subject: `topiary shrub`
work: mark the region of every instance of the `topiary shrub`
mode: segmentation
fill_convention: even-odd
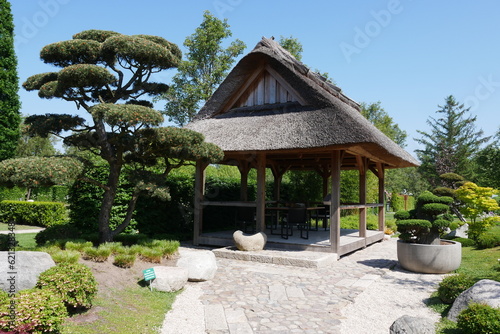
[[[461,329],[464,334],[487,334],[500,333],[500,308],[494,308],[488,305],[471,303],[469,307],[458,314],[457,327]]]
[[[424,244],[440,244],[440,236],[450,224],[450,217],[448,214],[449,207],[453,202],[452,197],[439,197],[427,191],[421,194],[417,199],[416,208],[407,213],[399,212],[397,214],[398,218],[396,222],[398,229],[401,233],[400,237],[403,241]]]
[[[75,226],[70,224],[66,225],[61,225],[49,227],[44,230],[40,232],[35,236],[35,240],[37,245],[41,246],[45,245],[48,241],[52,241],[68,239],[76,239],[80,238],[81,234],[80,230]]]
[[[394,218],[397,220],[405,220],[410,219],[410,215],[409,211],[397,211],[396,213],[395,211]]]
[[[68,314],[62,298],[58,295],[49,290],[33,289],[21,291],[12,298],[12,305],[15,305],[15,315],[14,320],[10,318],[9,306],[11,305],[11,300],[4,301],[0,306],[0,331],[23,333],[18,330],[23,329],[27,333],[59,333],[62,325]]]
[[[97,292],[97,283],[90,269],[85,265],[77,263],[63,263],[51,268],[40,274],[37,284],[37,287],[50,292],[60,297],[66,306],[70,311],[90,308],[92,305],[92,301]]]
[[[36,202],[14,201],[0,201],[0,220],[4,222],[12,221],[18,224],[47,227],[65,224],[68,222],[67,211],[64,203],[52,202]]]
[[[470,277],[461,273],[456,275],[448,276],[443,279],[439,284],[438,291],[438,296],[443,302],[451,305],[454,301],[460,294],[474,285],[476,281]]]

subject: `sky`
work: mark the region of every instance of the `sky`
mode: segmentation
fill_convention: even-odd
[[[281,0],[189,0],[180,1],[159,0],[11,0],[15,29],[15,44],[18,61],[18,75],[22,84],[30,75],[59,70],[40,61],[39,54],[42,47],[51,43],[71,39],[73,34],[89,29],[111,30],[124,34],[147,34],[161,36],[178,45],[185,53],[184,41],[202,22],[203,12],[207,10],[220,19],[227,19],[233,35],[228,42],[237,38],[246,44],[245,54],[251,51],[262,37],[295,37],[303,44],[302,62],[313,69],[328,73],[345,94],[355,101],[370,103],[380,101],[383,108],[408,135],[405,149],[416,157],[414,150],[422,148],[414,139],[422,137],[416,130],[430,132],[428,119],[441,117],[436,112],[450,94],[470,109],[469,115],[477,116],[476,125],[487,136],[495,135],[500,125],[500,2],[496,0],[456,1],[406,0],[315,0],[307,1]],[[58,99],[47,100],[38,98],[37,92],[27,92],[21,88],[19,92],[22,104],[21,114],[26,115],[53,113],[77,113],[75,105]],[[168,84],[175,70],[168,70],[157,76]],[[157,102],[155,108],[162,110],[165,103]]]

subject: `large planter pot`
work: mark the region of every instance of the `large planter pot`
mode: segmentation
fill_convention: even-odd
[[[398,240],[397,245],[397,254],[400,265],[405,269],[414,272],[423,273],[438,274],[447,273],[456,269],[460,266],[462,253],[461,244],[455,241],[443,240],[441,245],[433,245],[409,243]]]

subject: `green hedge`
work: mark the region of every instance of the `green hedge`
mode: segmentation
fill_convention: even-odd
[[[67,212],[64,203],[52,202],[35,202],[13,201],[0,201],[0,221],[7,223],[13,220],[16,224],[46,227],[65,224],[67,221]]]

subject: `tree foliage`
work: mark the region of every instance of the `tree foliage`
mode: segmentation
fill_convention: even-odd
[[[20,108],[20,101],[17,93],[18,91],[17,60],[14,49],[14,31],[13,18],[11,12],[11,6],[8,0],[0,0],[0,161],[14,156],[19,136],[19,125],[21,121],[19,110]]]
[[[366,118],[388,137],[400,146],[404,147],[406,142],[407,134],[403,129],[402,131],[394,121],[382,107],[380,101],[379,101],[375,103],[361,103],[361,112],[365,118]]]
[[[457,102],[454,97],[450,95],[445,100],[445,106],[439,106],[438,113],[440,117],[436,119],[431,116],[426,122],[431,128],[430,132],[416,131],[423,136],[415,141],[424,146],[423,149],[417,150],[417,154],[421,162],[420,172],[434,187],[440,184],[439,175],[447,173],[455,173],[471,179],[472,169],[472,159],[479,149],[480,145],[488,141],[490,137],[483,137],[483,130],[476,131],[475,124],[476,116],[466,116],[470,109]]]
[[[477,183],[482,186],[488,186],[492,187],[496,189],[500,189],[500,131],[498,131],[495,137],[495,141],[491,144],[479,151],[475,158],[475,171]]]
[[[181,126],[187,124],[196,114],[202,105],[212,94],[227,75],[235,60],[243,51],[246,46],[243,42],[237,39],[226,48],[222,47],[223,41],[232,36],[227,19],[222,21],[212,15],[208,10],[203,13],[203,21],[193,34],[187,37],[184,42],[184,46],[188,49],[186,56],[187,60],[179,62],[178,72],[172,79],[173,83],[168,91],[161,98],[167,100],[164,113],[174,122]]]
[[[103,192],[98,221],[101,242],[108,241],[127,227],[132,219],[136,203],[140,195],[156,196],[164,199],[168,199],[168,189],[163,186],[165,178],[172,169],[184,165],[189,161],[200,160],[209,163],[219,161],[224,155],[216,145],[205,143],[202,135],[186,129],[157,127],[164,121],[161,113],[153,109],[151,103],[144,97],[155,97],[168,91],[168,85],[151,81],[152,74],[178,66],[181,61],[181,52],[176,45],[159,36],[141,35],[129,36],[110,31],[88,30],[74,35],[72,40],[59,42],[45,46],[41,52],[41,59],[46,63],[63,68],[59,71],[30,76],[22,86],[29,91],[36,90],[41,98],[58,98],[74,102],[83,115],[59,114],[34,115],[27,118],[25,122],[31,135],[47,136],[51,134],[64,138],[64,144],[77,150],[88,151],[100,157],[107,167],[105,181],[88,177],[80,169],[79,178],[101,188]],[[130,199],[124,210],[123,220],[114,228],[110,228],[110,218],[122,174],[126,176],[130,184]],[[63,167],[60,159],[51,164],[47,164],[47,171]],[[38,173],[30,178],[32,184],[38,181],[42,174]],[[162,172],[152,167],[158,164],[163,167]],[[30,171],[24,169],[22,176]]]
[[[463,204],[460,211],[474,223],[481,214],[486,213],[500,209],[497,203],[493,197],[498,191],[489,187],[481,187],[472,182],[467,182],[455,191],[458,200],[460,200]]]
[[[302,61],[302,57],[303,47],[300,41],[292,36],[288,37],[280,36],[279,42],[278,43],[285,49],[293,55],[298,61]]]

